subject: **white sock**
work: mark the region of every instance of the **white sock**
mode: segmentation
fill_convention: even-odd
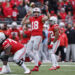
[[[24,70],[25,71],[28,69],[24,63],[23,61],[23,64],[21,66]]]
[[[7,65],[3,65],[2,70],[2,72],[7,72]]]
[[[51,54],[52,65],[55,67],[56,67],[57,60],[56,59],[55,54]]]
[[[6,66],[8,71],[11,72],[11,70],[9,64],[6,65],[8,66]]]
[[[34,59],[34,55],[33,52],[30,52],[28,55],[32,58]]]
[[[39,56],[38,51],[34,51],[34,56],[35,66],[38,66],[39,58]]]

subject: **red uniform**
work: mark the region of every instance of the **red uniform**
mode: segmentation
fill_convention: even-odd
[[[15,6],[19,6],[20,2],[20,0],[11,0],[11,2],[10,2],[12,6],[17,5]]]
[[[27,35],[26,39],[23,35],[22,33],[21,35],[21,43],[23,44],[27,44],[27,43],[30,39],[31,35],[31,31],[24,31],[24,34]]]
[[[53,42],[55,37],[55,33],[54,29],[59,28],[59,25],[58,24],[54,24],[56,25],[51,26],[49,30],[48,31],[48,42],[50,37],[51,38],[51,42]],[[47,48],[52,48],[54,46],[51,44],[47,46],[49,47]],[[59,32],[59,36],[58,39],[59,41],[60,34]]]
[[[42,19],[43,15],[40,16],[36,18],[34,17],[30,17],[29,19],[31,23],[32,30],[32,34],[30,35],[35,36],[40,36],[41,35],[42,37],[43,25]]]
[[[51,41],[53,41],[55,37],[55,33],[54,29],[57,28],[59,28],[59,26],[60,25],[56,24],[52,26],[51,26],[49,30],[48,31],[48,38],[51,37]],[[59,34],[60,36],[60,33]],[[58,37],[58,39],[59,39],[59,38]]]
[[[9,31],[10,33],[9,38],[14,39],[14,40],[19,41],[19,35],[20,33],[18,29],[10,29]],[[15,38],[13,38],[13,37],[14,37]]]
[[[68,45],[68,39],[66,34],[64,32],[62,35],[61,33],[60,40],[60,46],[64,46],[67,47]]]
[[[10,35],[9,30],[3,30],[4,34],[8,36]]]
[[[5,49],[11,45],[11,52],[12,54],[16,53],[16,52],[24,47],[24,46],[16,41],[13,40],[8,38],[8,39],[5,40],[2,45],[3,49]]]

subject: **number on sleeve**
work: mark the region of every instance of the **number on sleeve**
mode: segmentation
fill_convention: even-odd
[[[17,44],[17,42],[11,39],[8,40],[11,42],[13,42]]]

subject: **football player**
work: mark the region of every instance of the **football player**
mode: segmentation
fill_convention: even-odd
[[[13,55],[13,59],[15,63],[23,68],[25,72],[23,73],[28,74],[30,73],[30,71],[26,66],[23,61],[23,60],[20,59],[24,59],[26,51],[23,45],[20,43],[9,38],[6,38],[5,34],[1,32],[0,33],[0,52],[3,52],[4,50],[4,54],[1,55],[0,58],[3,62],[2,72],[1,70],[0,74],[5,74],[10,72],[9,66],[7,65],[8,59],[11,55]]]
[[[60,43],[59,38],[60,37],[59,30],[59,25],[57,24],[58,20],[57,17],[53,16],[52,17],[51,16],[49,20],[50,26],[49,32],[48,30],[50,36],[47,38],[49,38],[48,43],[48,47],[50,54],[52,63],[52,67],[48,70],[55,70],[61,67],[59,66],[56,58],[55,53]]]
[[[20,39],[20,32],[18,28],[17,27],[17,23],[15,22],[12,23],[12,27],[13,28],[9,29],[10,34],[9,37],[10,38],[14,40],[19,41]]]
[[[36,7],[33,9],[33,16],[29,17],[31,13],[30,12],[26,15],[22,21],[23,26],[25,24],[29,24],[30,23],[31,24],[31,28],[32,32],[31,31],[31,36],[30,40],[27,45],[27,49],[25,50],[27,50],[29,55],[31,55],[34,59],[35,63],[35,67],[31,70],[34,71],[39,71],[39,67],[40,63],[38,66],[39,58],[39,54],[38,54],[40,49],[43,49],[41,48],[42,46],[42,37],[43,33],[42,35],[43,27],[44,22],[49,18],[47,16],[43,15],[41,15],[41,11],[40,8]],[[29,19],[26,18],[30,17],[29,18]],[[32,50],[33,50],[33,51],[32,52]]]

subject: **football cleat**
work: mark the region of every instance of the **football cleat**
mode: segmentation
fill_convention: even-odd
[[[56,70],[56,67],[52,66],[49,70]]]
[[[28,69],[23,73],[27,74],[31,74],[31,71]]]
[[[38,66],[36,66],[30,71],[39,71],[39,70]]]
[[[2,71],[2,68],[0,66],[0,71]]]
[[[38,67],[40,67],[42,63],[40,60],[38,63]]]
[[[0,74],[6,74],[10,73],[7,68],[6,66],[3,66],[1,71]]]
[[[59,69],[60,67],[61,66],[56,66],[56,69]]]
[[[52,49],[53,47],[53,45],[48,45],[48,49]]]

